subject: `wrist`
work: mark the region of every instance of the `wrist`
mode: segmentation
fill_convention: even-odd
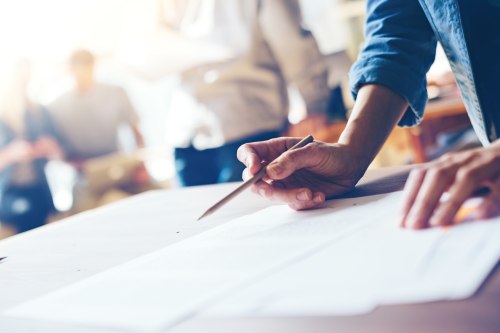
[[[339,139],[339,142],[348,148],[353,157],[357,159],[359,164],[368,169],[368,167],[375,157],[388,137],[392,130],[401,118],[409,104],[401,97],[389,89],[382,86],[374,85],[367,85],[362,87],[359,91],[357,99],[346,127]]]
[[[353,147],[347,144],[341,143],[330,144],[334,149],[343,151],[340,156],[344,156],[344,162],[346,166],[346,170],[350,175],[350,176],[353,181],[352,186],[354,186],[362,177],[365,173],[372,161],[368,155],[363,151],[358,151]]]
[[[345,129],[341,135],[338,141],[339,144],[342,145],[357,162],[357,164],[366,170],[372,162],[376,155],[378,151],[378,145],[375,146],[358,137],[356,134],[359,134],[359,130],[354,127],[356,127],[352,121],[350,125]]]

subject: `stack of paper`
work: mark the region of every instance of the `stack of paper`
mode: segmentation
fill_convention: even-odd
[[[435,229],[418,232],[397,228],[395,208],[399,205],[400,193],[387,195],[331,201],[323,209],[296,213],[283,206],[274,206],[235,220],[202,234],[112,269],[38,299],[9,310],[7,315],[20,317],[140,331],[157,331],[196,315],[212,316],[251,315],[322,315],[363,313],[380,304],[418,302],[469,297],[479,286],[500,257],[500,220],[465,224],[448,229]]]

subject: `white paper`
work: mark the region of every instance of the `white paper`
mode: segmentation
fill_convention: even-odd
[[[204,316],[276,316],[354,314],[363,310],[362,304],[368,310],[378,305],[423,302],[450,299],[459,299],[471,296],[481,284],[498,260],[500,253],[500,221],[460,225],[448,230],[437,229],[417,232],[375,226],[367,226],[335,242],[314,254],[252,284],[205,310]]]
[[[438,229],[418,232],[400,229],[395,223],[401,193],[387,195],[331,201],[322,209],[303,212],[294,212],[284,206],[274,206],[237,219],[209,231],[107,271],[43,297],[21,305],[8,311],[7,315],[91,326],[124,329],[135,331],[159,331],[195,315],[218,316],[247,315],[312,315],[351,314],[367,312],[379,304],[417,302],[440,299],[455,299],[469,296],[478,288],[498,259],[500,252],[500,221],[467,224],[444,230]]]

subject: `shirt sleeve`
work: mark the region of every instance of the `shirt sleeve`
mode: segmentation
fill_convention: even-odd
[[[368,0],[367,7],[367,19],[365,31],[366,42],[357,60],[350,71],[351,91],[355,99],[360,88],[366,84],[377,84],[385,86],[406,99],[409,104],[409,108],[404,115],[399,124],[401,126],[412,126],[418,124],[422,118],[427,100],[426,79],[426,74],[434,60],[436,47],[436,38],[418,0]]]
[[[280,68],[281,73],[287,82],[296,86],[305,102],[308,113],[325,113],[330,92],[328,85],[328,73],[325,61],[312,34],[302,27],[302,16],[298,0],[262,0],[259,15],[259,21],[264,40]]]

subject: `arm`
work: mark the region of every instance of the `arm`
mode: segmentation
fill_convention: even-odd
[[[404,98],[410,106],[398,124],[404,126],[412,126],[418,124],[422,117],[427,99],[426,80],[426,74],[434,60],[437,41],[433,32],[418,1],[419,0],[369,0],[367,4],[367,20],[365,32],[366,38],[365,44],[350,72],[351,91],[355,99],[363,85],[376,84],[385,86]]]
[[[138,123],[130,125],[136,142],[137,148],[144,148],[145,146],[144,139]]]
[[[327,82],[327,67],[323,57],[313,36],[310,32],[303,29],[302,24],[302,16],[298,0],[267,0],[262,2],[258,18],[264,39],[278,65],[281,72],[287,83],[295,85],[303,98],[305,102],[308,113],[318,115],[325,115],[330,91]]]
[[[367,27],[368,41],[357,63],[351,71],[353,92],[357,98],[353,114],[338,144],[329,145],[317,142],[291,152],[282,153],[299,140],[285,138],[243,145],[238,152],[239,159],[247,165],[245,178],[261,169],[261,162],[279,157],[277,161],[268,165],[268,181],[261,183],[254,188],[262,195],[287,202],[292,208],[299,209],[311,208],[323,202],[325,197],[346,191],[356,183],[396,122],[407,125],[418,123],[425,105],[425,73],[433,57],[433,46],[435,42],[430,36],[430,30],[416,1],[396,0],[392,1],[369,1],[369,17]],[[452,224],[464,202],[478,190],[485,187],[489,190],[487,195],[474,210],[475,219],[500,215],[500,139],[487,147],[448,155],[412,171],[406,184],[400,222],[402,226],[415,229]],[[445,191],[449,193],[448,199],[443,200]]]
[[[15,140],[0,149],[0,171],[2,171],[6,168],[15,163],[29,161],[33,160],[35,158],[33,150],[31,144],[26,141],[22,140]]]
[[[119,93],[122,104],[122,117],[123,121],[127,123],[130,127],[132,131],[135,141],[137,148],[144,148],[144,138],[140,129],[139,124],[139,117],[134,108],[126,92],[121,88],[119,88]]]
[[[314,142],[302,148],[291,151],[284,152],[290,147],[300,140],[296,138],[282,138],[261,142],[243,145],[238,151],[238,159],[246,164],[245,179],[259,171],[263,162],[278,158],[268,166],[267,173],[270,181],[258,183],[253,189],[267,198],[287,202],[291,208],[299,210],[312,208],[324,202],[325,198],[341,194],[351,190],[363,174],[395,125],[399,121],[407,106],[406,101],[390,90],[381,86],[367,85],[360,90],[357,102],[352,115],[338,143],[334,144],[328,144],[320,142]]]
[[[365,85],[359,91],[357,99],[346,127],[339,139],[339,143],[347,146],[363,167],[363,173],[375,157],[393,129],[400,120],[407,108],[408,104],[405,99],[389,89],[379,85]]]
[[[425,104],[425,74],[432,62],[436,43],[431,29],[417,1],[399,0],[387,1],[375,0],[368,3],[367,41],[363,51],[351,72],[353,94],[357,97],[355,106],[346,128],[337,144],[329,144],[315,142],[303,148],[281,154],[289,147],[295,143],[297,139],[280,139],[245,145],[241,147],[238,153],[239,159],[247,165],[246,178],[260,169],[262,161],[268,161],[280,156],[277,160],[268,167],[269,182],[260,182],[254,189],[266,197],[286,201],[292,208],[299,209],[311,208],[323,202],[325,198],[345,192],[351,189],[362,176],[396,123],[410,124],[418,122]]]
[[[49,112],[45,107],[39,106],[39,110],[37,111],[41,113],[41,125],[44,132],[44,136],[40,137],[33,145],[34,150],[38,158],[44,158],[48,159],[61,160],[65,158],[65,152],[68,149],[64,147],[64,140],[61,135],[58,129],[57,129]]]

